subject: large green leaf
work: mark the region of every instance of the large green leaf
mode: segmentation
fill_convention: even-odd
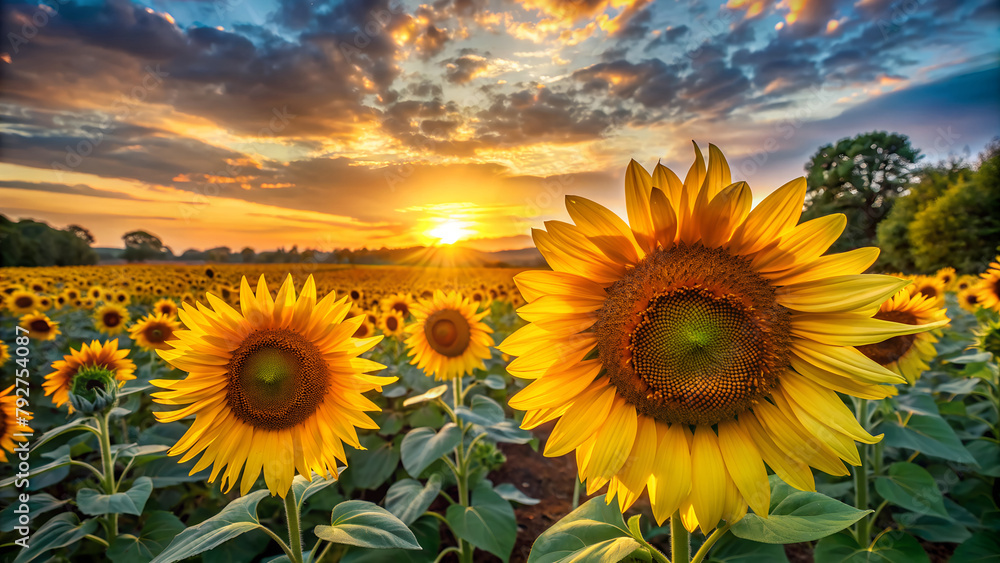
[[[601,563],[605,561],[619,561],[642,546],[633,538],[626,526],[616,503],[607,504],[603,495],[588,501],[552,526],[537,538],[531,548],[528,563]]]
[[[902,419],[891,418],[878,427],[884,435],[883,443],[887,446],[910,449],[933,457],[975,465],[976,461],[964,446],[947,421],[942,418],[932,397],[922,394],[906,395],[906,401],[900,400],[897,413]]]
[[[396,469],[400,455],[399,450],[390,442],[384,441],[376,435],[370,434],[361,438],[361,445],[368,449],[350,451],[348,469],[350,482],[357,488],[366,489],[372,489],[380,487],[393,473]]]
[[[815,563],[930,563],[929,558],[917,540],[910,535],[900,532],[892,532],[881,535],[872,547],[859,545],[853,535],[845,533],[836,534],[822,539],[816,544],[814,552]]]
[[[70,422],[50,430],[45,433],[32,443],[31,448],[32,452],[36,452],[41,446],[50,441],[69,432],[80,431],[86,431],[94,428],[86,424],[93,419],[89,417],[81,417],[75,419]]]
[[[960,543],[970,538],[972,534],[965,526],[953,519],[909,512],[895,513],[892,516],[895,521],[900,524],[900,528],[920,538],[937,543]]]
[[[153,488],[152,480],[148,477],[139,477],[126,492],[109,495],[101,493],[93,489],[85,488],[79,491],[76,498],[77,505],[83,513],[88,515],[121,514],[141,515],[146,502]]]
[[[30,468],[26,478],[30,480],[42,474],[57,469],[69,466],[71,461],[68,446],[63,446],[54,451],[60,452],[59,456],[49,463]],[[18,477],[14,476],[0,481],[0,488],[6,488],[14,484]]]
[[[783,546],[778,544],[766,544],[742,539],[727,533],[712,549],[708,559],[708,563],[789,563]]]
[[[337,481],[336,477],[332,477],[328,478],[313,472],[311,476],[311,481],[300,475],[296,475],[292,484],[292,491],[300,510],[306,500],[311,496],[336,483]]]
[[[261,527],[256,514],[257,504],[270,493],[265,489],[252,492],[231,502],[218,514],[197,525],[186,529],[174,538],[167,548],[154,559],[152,563],[170,563],[188,558],[213,548],[244,533]]]
[[[174,514],[164,511],[154,511],[147,514],[145,522],[139,535],[123,534],[117,536],[112,542],[107,552],[107,557],[114,563],[146,563],[163,551],[175,536],[184,530],[185,526]]]
[[[389,489],[386,496],[385,505],[387,510],[396,516],[405,524],[409,526],[427,510],[441,490],[442,479],[440,474],[434,473],[424,486],[418,480],[404,479],[396,482]]]
[[[517,527],[515,515],[510,503],[498,495],[488,481],[483,480],[478,483],[472,493],[471,506],[467,507],[455,504],[449,506],[446,512],[446,519],[455,534],[480,549],[492,553],[506,562],[510,556],[516,539]]]
[[[477,395],[472,400],[471,407],[460,406],[455,410],[455,414],[464,421],[486,427],[496,424],[504,420],[505,416],[503,407],[498,403],[489,397],[482,395]]]
[[[979,466],[977,473],[992,477],[1000,477],[1000,444],[985,438],[980,438],[967,444],[967,449],[976,460]]]
[[[82,539],[96,530],[98,522],[92,518],[81,522],[76,514],[69,512],[65,512],[52,517],[29,537],[29,547],[22,549],[12,563],[27,563],[50,551],[70,545]]]
[[[872,511],[862,511],[819,493],[795,490],[772,474],[770,481],[771,487],[771,507],[767,518],[751,513],[732,526],[731,531],[740,538],[763,543],[781,544],[796,543],[816,540],[837,532],[851,525]]]
[[[1000,540],[996,534],[985,532],[979,532],[957,547],[949,563],[980,563],[995,562],[1000,560]]]
[[[340,563],[382,563],[386,562],[399,563],[434,563],[441,546],[440,520],[430,516],[422,516],[409,526],[423,550],[386,549],[374,549],[351,547],[343,557]]]
[[[514,485],[510,483],[504,483],[494,487],[495,492],[506,500],[525,505],[537,505],[541,500],[530,497],[521,491]]]
[[[414,535],[404,523],[388,511],[372,503],[365,501],[353,500],[340,503],[332,511],[330,526],[321,525],[314,529],[315,535],[324,540],[334,543],[369,548],[385,549],[396,548],[417,550],[421,549]]]
[[[917,513],[923,513],[948,518],[949,516],[944,505],[944,498],[933,476],[925,469],[915,464],[907,462],[898,462],[890,465],[887,476],[876,478],[875,487],[878,493],[888,502]]]
[[[69,500],[60,500],[46,493],[36,493],[31,494],[27,505],[31,519],[34,520],[40,515],[57,508],[71,501]],[[18,519],[23,513],[19,514],[14,510],[21,510],[22,503],[13,500],[0,514],[0,532],[11,532],[18,523]]]
[[[438,433],[432,428],[424,427],[411,430],[403,439],[400,450],[403,466],[412,477],[417,478],[431,463],[455,449],[461,442],[461,430],[453,423],[446,423]]]

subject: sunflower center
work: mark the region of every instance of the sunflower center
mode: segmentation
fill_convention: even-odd
[[[385,324],[386,328],[391,332],[396,331],[399,325],[397,317],[392,316],[386,317]]]
[[[409,311],[408,307],[406,303],[401,301],[396,301],[398,302],[393,303],[391,307],[394,310],[399,312],[404,318],[409,315]]]
[[[33,298],[26,296],[22,296],[15,299],[15,305],[19,308],[25,308],[30,307],[33,303]]]
[[[50,328],[49,323],[42,319],[38,319],[33,321],[29,325],[31,331],[38,333],[44,333],[49,332]]]
[[[696,246],[681,246],[651,254],[608,290],[608,299],[599,313],[597,329],[599,355],[613,385],[640,413],[668,423],[695,424],[715,424],[744,412],[772,392],[782,371],[788,367],[789,320],[787,310],[775,303],[773,287],[751,269],[747,261],[720,250]]]
[[[456,357],[462,355],[468,347],[471,337],[471,327],[461,312],[450,309],[443,309],[430,314],[424,324],[424,333],[429,346],[438,353],[447,357]]]
[[[930,299],[936,298],[938,294],[937,289],[930,285],[921,287],[919,292],[926,297]]]
[[[228,373],[227,401],[234,415],[244,422],[258,428],[269,430],[280,430],[300,424],[309,418],[322,403],[329,388],[330,374],[327,364],[318,348],[297,333],[282,329],[263,329],[250,334],[235,351],[227,367]]]
[[[159,326],[154,326],[146,330],[146,338],[149,342],[154,343],[160,343],[164,342],[165,338],[165,332],[163,328]]]
[[[915,333],[893,337],[879,343],[857,346],[857,350],[881,365],[886,366],[900,359],[910,350],[916,338]],[[873,318],[904,324],[918,324],[918,320],[913,314],[903,311],[879,311]]]
[[[116,312],[109,312],[104,314],[103,318],[103,322],[105,326],[110,327],[114,327],[120,324],[121,320],[121,316]]]

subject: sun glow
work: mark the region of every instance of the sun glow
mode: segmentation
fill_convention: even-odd
[[[452,244],[474,233],[466,228],[470,224],[453,221],[447,221],[436,226],[426,232],[427,236],[437,240],[437,244]]]

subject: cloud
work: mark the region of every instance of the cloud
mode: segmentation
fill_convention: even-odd
[[[117,199],[148,202],[152,200],[137,198],[131,195],[119,192],[96,189],[82,184],[70,185],[47,182],[34,182],[11,180],[0,180],[0,189],[14,189],[38,191],[53,193],[88,196],[89,197]]]

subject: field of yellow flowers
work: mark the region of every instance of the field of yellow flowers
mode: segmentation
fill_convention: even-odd
[[[533,562],[716,561],[987,561],[1000,559],[1000,444],[1000,320],[1000,262],[978,275],[958,275],[950,268],[925,276],[866,274],[879,254],[874,248],[824,254],[844,228],[843,215],[798,222],[805,181],[787,183],[751,210],[747,184],[730,182],[728,166],[713,146],[708,164],[694,165],[684,181],[660,165],[651,173],[632,163],[626,176],[627,221],[587,199],[566,198],[573,224],[552,221],[533,235],[551,270],[290,265],[107,266],[0,270],[0,375],[0,460],[4,461],[0,530],[4,561],[221,562],[528,561]]]

